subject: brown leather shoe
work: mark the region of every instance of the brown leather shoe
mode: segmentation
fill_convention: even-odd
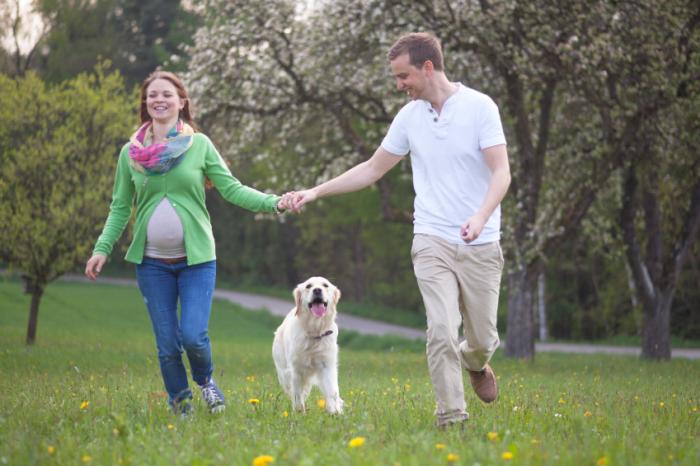
[[[480,371],[469,371],[472,387],[479,398],[486,403],[490,403],[497,399],[498,391],[495,374],[488,364]]]

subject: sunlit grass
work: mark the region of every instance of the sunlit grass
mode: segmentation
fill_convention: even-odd
[[[494,363],[501,387],[500,399],[492,405],[484,405],[467,389],[470,417],[465,430],[437,431],[433,426],[434,401],[422,348],[407,344],[408,351],[373,340],[373,348],[395,348],[370,351],[360,349],[372,340],[366,337],[350,338],[340,349],[340,385],[346,411],[343,416],[330,417],[322,410],[318,391],[312,391],[306,416],[294,412],[278,386],[270,352],[276,318],[217,302],[212,316],[211,331],[217,379],[229,401],[227,409],[222,415],[210,416],[197,396],[193,417],[183,421],[167,411],[150,324],[137,290],[129,287],[69,284],[50,285],[42,304],[36,346],[24,347],[28,301],[17,282],[0,282],[0,464],[273,465],[402,465],[491,464],[616,465],[699,464],[700,456],[700,361],[681,360],[663,363],[642,362],[634,357],[540,354],[533,363],[508,360],[497,354]]]

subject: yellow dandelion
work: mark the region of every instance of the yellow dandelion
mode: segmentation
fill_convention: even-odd
[[[503,460],[512,460],[514,455],[513,454],[512,452],[508,451],[504,452],[503,452],[501,456]]]
[[[494,442],[498,440],[498,433],[496,432],[489,432],[487,433],[487,437],[490,441]]]
[[[445,448],[446,446],[447,445],[440,443],[438,443],[435,445],[436,449],[441,450]]]
[[[664,407],[665,405],[666,404],[662,401],[660,402],[659,403],[659,407]]]
[[[271,463],[274,462],[274,458],[272,456],[268,455],[262,455],[255,457],[252,463],[253,466],[266,466]]]
[[[85,400],[80,404],[80,409],[83,410],[87,409],[89,405],[89,401]]]
[[[563,405],[564,404],[567,402],[562,398],[561,397],[558,401],[558,403]]]
[[[454,462],[458,460],[459,460],[459,456],[453,453],[449,453],[447,456],[447,461],[450,462]]]
[[[290,415],[289,414],[287,410],[285,410],[282,415],[283,415],[284,418],[286,418]]]
[[[114,436],[118,436],[120,432],[118,428],[113,428],[112,433]]]
[[[602,456],[604,457],[599,458],[596,463],[599,466],[605,466],[608,464],[608,460],[606,456]]]
[[[587,409],[584,413],[584,416],[587,417],[591,417],[592,415],[592,413],[588,410]]]
[[[319,399],[317,402],[317,404],[320,409],[324,409],[326,405],[326,401],[323,399]]]
[[[83,463],[90,463],[92,461],[92,457],[89,455],[86,454],[81,457]]]
[[[535,438],[536,439],[532,439],[531,442],[531,444],[535,445],[540,443],[540,441],[539,440]]]
[[[349,441],[348,446],[351,448],[355,448],[364,445],[365,441],[366,441],[365,437],[355,437]]]
[[[167,426],[168,430],[173,430],[175,426],[172,424],[168,424]]]
[[[404,387],[405,391],[410,391],[411,389],[411,385],[409,384],[405,384]]]
[[[250,376],[246,376],[246,380],[249,382],[255,382],[256,378],[254,375],[248,375]]]
[[[53,445],[49,445],[47,448],[47,452],[49,455],[53,455],[54,454],[56,450],[54,446]]]
[[[693,412],[697,412],[698,411],[698,407],[697,406],[693,406],[692,409]]]
[[[258,405],[260,402],[260,400],[256,398],[252,398],[248,400],[248,403],[252,405]]]

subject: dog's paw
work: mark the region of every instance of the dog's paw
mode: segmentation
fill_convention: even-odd
[[[304,403],[299,403],[301,404],[294,404],[293,407],[294,410],[303,414],[307,413],[306,412],[306,408]]]
[[[329,403],[328,401],[326,404],[327,410],[329,414],[334,415],[339,415],[343,413],[343,411],[344,401],[339,397],[336,399]]]

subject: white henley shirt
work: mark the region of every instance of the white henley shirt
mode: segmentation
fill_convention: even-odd
[[[382,143],[382,147],[389,152],[398,156],[404,156],[410,152],[415,194],[414,207],[414,232],[435,235],[453,244],[465,244],[460,236],[460,226],[481,207],[485,198],[491,177],[491,172],[485,161],[483,149],[506,143],[497,106],[489,96],[460,84],[459,89],[446,100],[439,115],[428,101],[422,100],[411,101],[400,110],[394,119]],[[500,228],[501,210],[499,205],[488,219],[479,237],[468,244],[477,245],[500,240]]]

